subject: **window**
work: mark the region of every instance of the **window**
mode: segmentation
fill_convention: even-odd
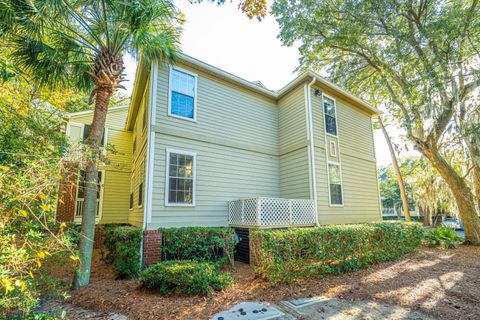
[[[341,169],[339,164],[328,163],[328,177],[329,183],[330,201],[330,205],[343,205],[342,183],[341,174]]]
[[[90,133],[91,129],[91,126],[87,124],[84,125],[83,134],[83,141],[85,141],[88,137]],[[104,127],[102,139],[100,143],[101,146],[105,146],[106,136],[107,131]]]
[[[325,123],[325,129],[327,133],[332,135],[337,136],[336,110],[336,106],[334,100],[325,96],[323,98],[324,109]]]
[[[170,74],[170,102],[169,115],[195,121],[196,117],[196,85],[197,79],[196,75],[191,74],[172,68]]]
[[[144,183],[145,173],[144,166],[145,168],[145,164],[143,161],[140,168],[140,174],[138,190],[138,207],[141,207],[143,204]]]
[[[133,173],[130,180],[130,190],[129,207],[131,209],[133,209],[134,205],[134,178]]]
[[[168,178],[166,182],[166,205],[193,206],[195,202],[195,153],[180,151],[167,150],[167,176]]]
[[[136,133],[135,130],[133,134],[134,134],[132,149],[132,153],[135,154],[137,141],[136,137]]]
[[[336,143],[333,141],[329,141],[330,156],[333,157],[337,157]]]
[[[142,130],[144,131],[146,127],[147,121],[147,104],[145,101],[144,105],[142,121]]]

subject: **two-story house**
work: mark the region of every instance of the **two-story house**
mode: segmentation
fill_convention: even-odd
[[[271,91],[258,82],[250,82],[186,55],[181,55],[175,66],[139,64],[130,106],[110,109],[107,118],[105,143],[113,144],[119,152],[111,156],[110,164],[101,170],[101,187],[99,191],[98,222],[103,223],[118,222],[141,226],[146,230],[155,230],[162,227],[199,226],[282,227],[367,222],[381,219],[372,126],[372,118],[379,112],[363,101],[312,72],[303,73],[278,91]],[[90,123],[93,113],[70,114],[67,131],[72,141],[80,141],[86,124]],[[77,188],[70,201],[66,201],[57,209],[57,217],[81,217],[81,188]]]

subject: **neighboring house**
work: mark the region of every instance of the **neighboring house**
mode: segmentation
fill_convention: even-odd
[[[372,126],[372,118],[379,112],[366,103],[312,72],[303,73],[278,91],[270,91],[259,82],[250,82],[188,56],[182,54],[174,67],[166,65],[146,67],[141,62],[138,68],[131,102],[127,112],[127,108],[113,108],[108,112],[106,141],[122,152],[111,156],[111,164],[102,169],[103,188],[99,196],[100,206],[99,223],[126,222],[152,231],[162,227],[201,226],[267,227],[304,226],[365,222],[381,219]],[[71,114],[68,120],[70,137],[77,123],[89,123],[93,113]]]

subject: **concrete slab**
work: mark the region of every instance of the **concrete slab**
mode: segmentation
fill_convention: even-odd
[[[281,302],[281,305],[287,308],[282,309],[297,316],[297,318],[312,319],[345,320],[381,320],[385,319],[392,320],[429,320],[433,318],[422,313],[398,306],[369,301],[352,301],[321,297],[295,300]]]
[[[213,316],[210,320],[269,320],[273,319],[278,320],[292,320],[296,318],[286,314],[278,309],[272,304],[256,302],[243,302],[238,304],[226,311],[224,311]]]

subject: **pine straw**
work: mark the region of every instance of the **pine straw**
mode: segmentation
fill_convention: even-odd
[[[339,276],[329,276],[322,279],[306,281],[300,283],[273,288],[267,283],[254,278],[248,265],[237,263],[235,269],[231,272],[237,283],[232,287],[208,297],[182,297],[174,296],[168,297],[138,289],[135,280],[115,280],[111,268],[100,261],[97,254],[94,259],[91,283],[88,287],[72,293],[72,302],[84,308],[109,312],[118,312],[128,314],[130,319],[205,319],[242,301],[263,301],[274,302],[296,298],[323,296],[354,300],[359,299],[376,301],[408,307],[444,319],[480,319],[480,247],[463,246],[453,250],[446,250],[422,248],[419,253],[409,255],[400,260],[376,265],[369,268]]]

